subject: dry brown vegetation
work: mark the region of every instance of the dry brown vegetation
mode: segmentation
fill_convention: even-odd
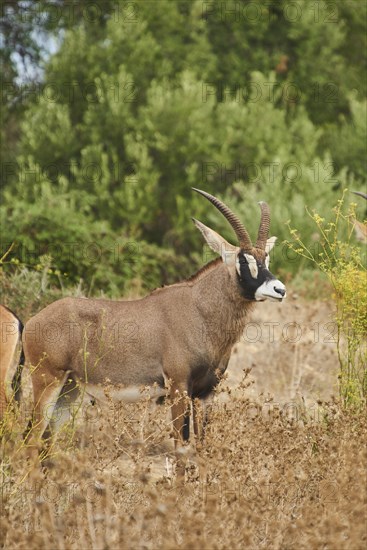
[[[30,401],[28,376],[24,376],[25,396],[20,423],[10,416],[2,442],[2,508],[1,533],[5,548],[152,549],[160,548],[301,549],[359,550],[366,547],[366,448],[367,424],[364,415],[343,413],[336,400],[338,363],[332,336],[331,309],[323,302],[306,302],[291,296],[283,305],[260,303],[252,317],[253,324],[237,347],[230,363],[227,379],[222,382],[215,397],[205,443],[198,451],[186,450],[187,466],[185,483],[172,476],[173,450],[167,404],[157,405],[144,401],[137,405],[83,405],[75,423],[61,432],[45,471],[28,461],[20,439]],[[272,338],[267,331],[275,322]]]

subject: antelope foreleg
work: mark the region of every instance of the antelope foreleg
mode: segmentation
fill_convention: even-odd
[[[187,391],[182,388],[176,386],[171,389],[170,394],[172,401],[171,409],[173,425],[173,431],[177,463],[177,475],[181,477],[184,476],[186,463],[184,445],[188,442],[190,433],[190,402],[187,395]]]
[[[193,416],[193,424],[194,432],[196,440],[196,444],[199,445],[202,443],[204,435],[203,416],[203,408],[201,400],[197,398],[192,400]]]

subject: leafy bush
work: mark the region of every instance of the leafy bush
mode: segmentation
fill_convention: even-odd
[[[13,246],[3,267],[9,271],[14,262],[27,270],[31,290],[36,285],[33,270],[44,271],[44,258],[47,258],[47,271],[57,288],[81,286],[88,295],[97,294],[119,297],[129,292],[138,293],[145,292],[163,284],[169,284],[180,278],[188,277],[199,263],[198,256],[188,257],[176,254],[172,248],[160,248],[141,239],[133,239],[128,232],[119,232],[112,230],[108,222],[94,220],[90,212],[90,204],[82,193],[68,192],[62,185],[54,186],[44,178],[38,187],[38,200],[32,203],[27,200],[17,200],[10,209],[9,203],[0,207],[0,219],[3,229],[1,246],[4,254],[13,242]],[[14,283],[23,299],[22,278],[27,271],[18,271]]]

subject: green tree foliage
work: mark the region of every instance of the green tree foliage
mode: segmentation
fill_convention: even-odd
[[[108,252],[116,244],[133,246],[146,288],[186,275],[200,263],[201,240],[190,220],[191,215],[207,221],[233,239],[222,217],[189,189],[192,185],[223,196],[238,212],[254,236],[258,227],[257,200],[268,200],[273,214],[273,230],[281,240],[287,236],[285,221],[303,230],[306,240],[314,238],[304,217],[304,206],[327,210],[336,189],[349,185],[358,190],[365,184],[364,127],[363,123],[365,80],[353,36],[362,48],[364,30],[361,3],[282,1],[266,4],[259,1],[213,2],[166,0],[150,1],[108,3],[70,3],[75,9],[74,17],[67,17],[67,2],[57,2],[60,17],[48,20],[48,30],[63,36],[59,50],[46,62],[40,92],[30,99],[22,116],[16,163],[7,168],[0,212],[5,244],[16,241],[22,250],[40,248],[47,253],[47,243],[97,243],[102,253],[97,262],[85,255],[58,254],[52,262],[74,282],[82,278],[89,284],[113,294],[126,290],[139,273],[127,262],[116,262]],[[294,273],[298,262],[276,255],[277,264]],[[29,264],[37,264],[37,258],[31,255]]]
[[[60,40],[65,30],[77,27],[82,23],[87,25],[94,36],[103,33],[106,22],[115,9],[115,2],[111,0],[103,0],[103,5],[89,0],[0,0],[0,74],[2,82],[1,91],[1,130],[0,153],[3,164],[14,164],[17,155],[20,132],[19,125],[25,110],[39,94],[42,87],[42,74],[50,54],[50,47]]]

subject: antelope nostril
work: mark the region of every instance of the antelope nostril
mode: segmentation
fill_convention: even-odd
[[[277,294],[278,292],[281,296],[285,296],[286,292],[287,291],[283,288],[280,288],[274,287],[274,290]]]

